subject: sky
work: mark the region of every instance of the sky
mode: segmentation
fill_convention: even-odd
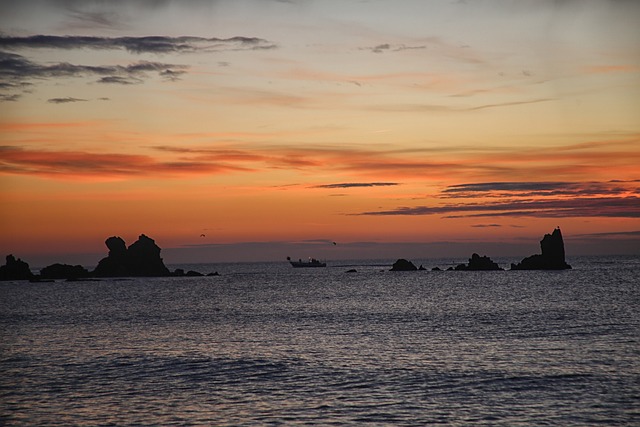
[[[539,240],[558,226],[563,230],[567,255],[640,253],[640,1],[586,0],[385,0],[137,0],[27,0],[0,4],[0,254],[13,254],[32,264],[63,262],[93,265],[106,254],[105,239],[116,234],[131,244],[142,232],[157,241],[166,263],[271,260],[312,256],[331,259],[423,257],[516,256],[539,253]]]

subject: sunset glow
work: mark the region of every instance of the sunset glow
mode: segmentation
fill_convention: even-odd
[[[535,252],[540,236],[561,225],[569,253],[640,253],[640,3],[627,1],[302,1],[59,1],[29,0],[0,4],[0,252],[43,263],[86,254],[76,262],[89,262],[105,252],[104,238],[117,234],[131,244],[141,232],[156,239],[167,262],[284,259],[284,250],[309,245],[326,258],[403,256],[398,248],[427,257],[451,254],[438,245],[451,242],[464,258],[487,242],[524,246],[524,254]]]

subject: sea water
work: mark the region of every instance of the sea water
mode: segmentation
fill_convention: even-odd
[[[0,424],[10,426],[202,426],[336,426],[347,425],[396,426],[452,425],[531,426],[640,425],[640,259],[630,257],[568,259],[575,269],[564,271],[518,271],[472,272],[440,271],[388,272],[391,262],[330,262],[327,268],[293,269],[286,263],[227,264],[183,266],[204,272],[219,271],[219,276],[38,283],[0,282]],[[445,261],[426,260],[424,266],[448,267]]]

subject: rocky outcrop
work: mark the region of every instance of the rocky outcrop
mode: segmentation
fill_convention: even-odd
[[[72,265],[56,263],[42,269],[40,272],[40,279],[69,279],[73,280],[75,279],[86,278],[90,275],[89,271],[80,265]]]
[[[476,253],[473,253],[470,259],[468,264],[460,264],[454,268],[457,271],[489,271],[502,270],[497,263],[493,262],[489,257],[485,256],[480,256]]]
[[[16,259],[13,255],[6,255],[6,263],[4,266],[0,266],[0,280],[28,280],[33,278],[34,276],[32,273],[28,264],[20,259]]]
[[[415,271],[418,269],[417,268],[412,262],[405,259],[398,259],[393,265],[390,271]]]
[[[169,276],[170,272],[164,264],[160,255],[161,249],[156,245],[154,240],[143,234],[139,236],[138,240],[127,248],[124,240],[119,237],[110,237],[104,242],[109,249],[109,255],[100,261],[93,273],[95,277],[148,277]]]
[[[525,258],[518,264],[511,264],[511,270],[556,270],[571,269],[570,265],[565,262],[565,253],[563,240],[560,228],[556,228],[551,234],[545,234],[543,238],[540,242],[542,253],[533,255]]]

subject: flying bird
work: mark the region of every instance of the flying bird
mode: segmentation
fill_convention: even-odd
[[[205,234],[201,234],[200,237],[206,237]]]

